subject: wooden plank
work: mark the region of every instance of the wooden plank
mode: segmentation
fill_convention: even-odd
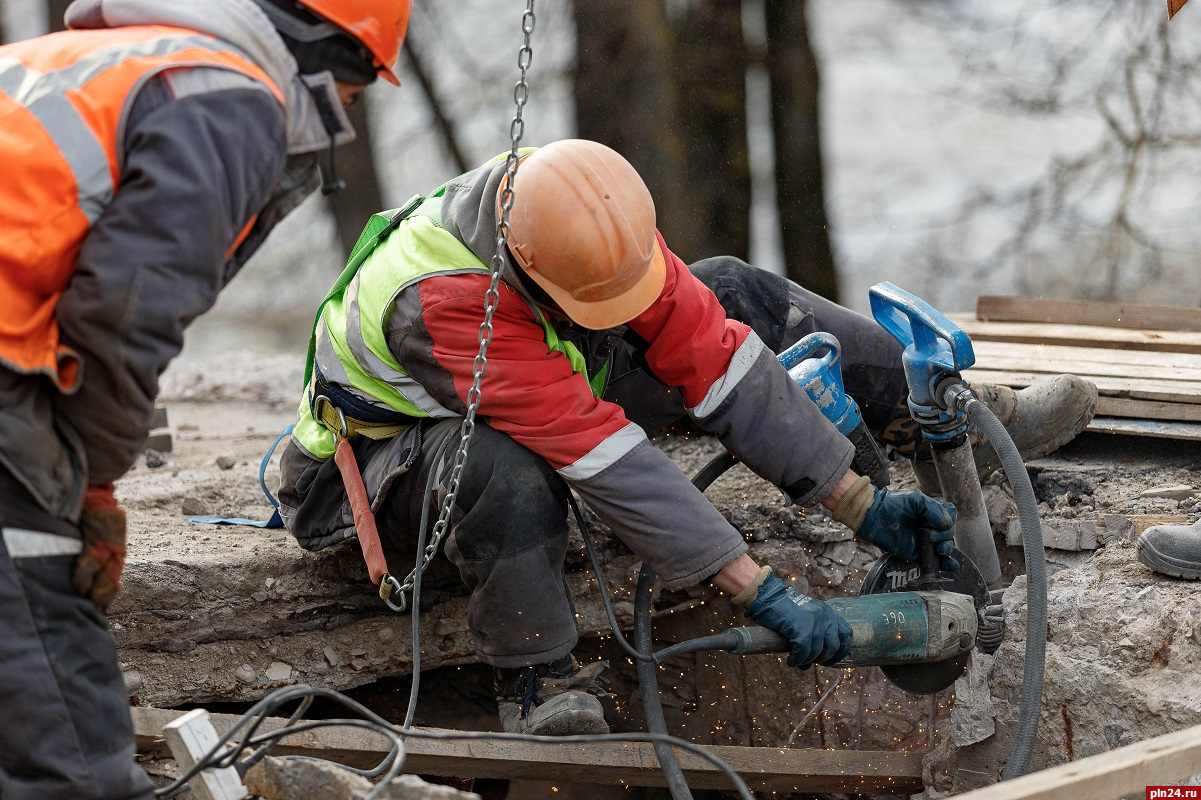
[[[1201,404],[1159,402],[1155,401],[1105,396],[1099,396],[1097,414],[1101,416],[1124,417],[1151,420],[1163,420],[1189,422],[1201,422]]]
[[[1143,797],[1147,786],[1164,785],[1183,780],[1201,772],[1201,726],[1195,726],[1049,769],[958,795],[955,800],[1110,800],[1132,794]]]
[[[1116,417],[1095,417],[1086,429],[1091,432],[1138,436],[1152,438],[1166,438],[1189,441],[1201,441],[1201,424],[1196,423],[1122,418]]]
[[[1094,383],[1102,395],[1135,399],[1190,404],[1201,403],[1201,385],[1195,382],[1155,380],[1098,376],[1082,376]],[[1023,388],[1048,377],[1047,373],[1028,371],[1011,371],[976,368],[964,372],[964,377],[972,383],[989,383],[1006,385],[1016,388]]]
[[[406,742],[405,772],[442,776],[484,778],[532,778],[548,781],[641,786],[665,786],[651,744],[618,742],[582,745],[484,740],[438,740],[410,738]],[[883,792],[911,793],[922,790],[922,753],[912,752],[787,749],[714,746],[704,748],[727,763],[756,791],[823,793],[830,792],[876,793]],[[377,734],[352,728],[323,728],[290,736],[272,751],[276,755],[299,754],[319,757],[361,768],[374,766],[389,752],[389,740]],[[163,725],[185,712],[137,707],[131,709],[139,753],[162,753],[165,748],[160,732]],[[678,751],[681,767],[690,786],[697,789],[729,787],[728,779],[707,761],[691,753]],[[210,719],[220,734],[226,732],[239,717],[216,713]],[[264,723],[263,731],[277,729],[285,720],[273,718]]]
[[[1162,306],[1125,303],[983,295],[977,298],[976,317],[981,320],[998,321],[1055,323],[1142,329],[1156,329],[1201,332],[1201,309],[1194,307]]]
[[[1151,354],[1137,351],[1115,351],[1091,348],[988,342],[982,342],[974,346],[977,365],[983,368],[1016,371],[1029,371],[1054,374],[1067,373],[1111,377],[1134,378],[1191,382],[1201,384],[1201,355],[1176,353]]]
[[[987,341],[1089,347],[1116,350],[1155,351],[1201,354],[1201,333],[1159,330],[1142,330],[1048,323],[989,322],[977,320],[972,313],[947,314],[951,320],[965,331],[974,343]]]

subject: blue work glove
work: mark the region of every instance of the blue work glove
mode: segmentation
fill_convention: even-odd
[[[833,664],[845,658],[851,647],[853,634],[850,625],[827,604],[817,599],[801,594],[770,573],[760,585],[757,597],[745,610],[744,615],[788,638],[793,646],[786,662],[791,666],[807,668],[814,663],[825,665]]]
[[[960,565],[951,555],[953,544],[953,530],[956,514],[954,506],[949,503],[931,498],[916,490],[894,491],[875,489],[873,500],[856,532],[857,536],[867,540],[905,560],[919,561],[917,530],[923,528],[929,529],[929,537],[940,560],[942,571],[957,571]]]

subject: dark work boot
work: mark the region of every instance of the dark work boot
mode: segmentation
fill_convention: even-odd
[[[1096,412],[1098,398],[1096,386],[1085,379],[1072,375],[1057,375],[1037,382],[1026,388],[1017,391],[1002,385],[980,384],[973,387],[981,400],[1001,422],[1024,460],[1039,458],[1053,452],[1068,443],[1087,427]],[[975,425],[969,425],[969,437],[979,478],[984,480],[1001,466],[1001,460],[991,443],[977,431]],[[917,449],[914,459],[914,469],[920,488],[928,495],[939,496],[941,489],[928,444],[923,442]]]
[[[556,736],[609,733],[598,696],[605,696],[601,671],[608,665],[605,660],[582,667],[569,655],[552,663],[509,669],[497,669],[497,690],[498,708],[503,732]]]
[[[1136,547],[1138,559],[1154,571],[1170,576],[1188,579],[1201,579],[1201,520],[1191,525],[1159,525],[1148,528],[1137,538]]]

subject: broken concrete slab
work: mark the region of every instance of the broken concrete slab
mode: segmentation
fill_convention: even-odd
[[[1201,681],[1201,598],[1195,583],[1157,575],[1137,561],[1132,543],[1120,538],[1100,548],[1092,558],[1050,575],[1045,687],[1032,771],[1075,760],[1192,725],[1201,724],[1201,694],[1190,690]],[[957,792],[997,780],[1008,756],[1020,701],[1026,617],[1024,576],[1004,592],[1008,632],[989,674],[990,690],[986,695],[963,693],[957,697],[956,715],[994,719],[997,733],[957,752],[960,771],[955,784]]]
[[[354,541],[314,554],[302,550],[285,530],[191,524],[177,513],[182,496],[199,497],[220,516],[265,518],[270,514],[252,469],[219,470],[214,458],[224,451],[255,464],[293,412],[257,404],[180,404],[171,408],[181,441],[171,471],[134,470],[117,488],[130,519],[130,553],[123,592],[111,608],[109,617],[123,668],[144,675],[135,702],[156,706],[256,700],[278,687],[300,683],[343,691],[412,672],[410,614],[393,614],[379,600]],[[722,658],[741,664],[742,695],[723,687],[708,655],[683,658],[661,680],[676,731],[723,744],[780,746],[840,671],[821,668],[800,672],[767,655],[750,660],[723,654]],[[752,555],[805,592],[821,597],[853,595],[879,550],[859,543],[823,510],[786,504],[777,490],[739,465],[718,479],[706,493],[721,513],[751,541]],[[949,713],[949,693],[938,703],[909,696],[884,681],[878,670],[862,670],[842,683],[800,734],[804,746],[876,749],[924,748],[931,738],[931,715]],[[423,668],[471,664],[477,660],[466,622],[466,597],[456,570],[443,558],[434,561],[424,583],[421,620]],[[586,656],[597,646],[612,646],[606,622],[580,540],[574,538],[566,575],[577,605],[583,639],[578,651]],[[588,510],[620,622],[627,627],[639,561],[611,539]],[[708,612],[718,594],[706,585],[683,592],[662,592],[656,604],[657,626],[678,619],[693,637],[710,631]],[[691,475],[722,450],[715,439],[695,436],[663,438],[656,443]],[[624,682],[620,713],[637,708],[635,675],[620,653],[607,653],[616,682]],[[412,567],[412,553],[389,553],[389,563],[403,576]],[[901,489],[916,484],[907,464],[897,464],[893,485]],[[741,696],[740,702],[709,700],[716,692]],[[292,666],[288,674],[267,672],[274,662]],[[613,714],[619,725],[639,726],[640,722]]]
[[[1110,514],[1099,517],[1104,526],[1103,541],[1107,542],[1119,538],[1129,541],[1134,541],[1144,531],[1150,527],[1157,525],[1182,525],[1189,524],[1191,518],[1183,516],[1146,515],[1116,515]]]
[[[1044,546],[1048,548],[1071,551],[1093,550],[1097,548],[1099,539],[1096,520],[1087,519],[1043,518],[1041,522]],[[1021,520],[1013,516],[1008,522],[1006,540],[1010,546],[1022,546]]]
[[[1161,498],[1179,501],[1191,499],[1195,494],[1194,490],[1190,485],[1178,484],[1176,485],[1162,486],[1148,489],[1140,493],[1140,497],[1145,498]]]
[[[248,771],[244,779],[245,786],[254,794],[266,800],[364,800],[376,787],[371,781],[334,763],[306,758],[279,758],[268,756]],[[479,795],[446,786],[431,784],[414,775],[402,775],[391,781],[378,796],[379,800],[481,800]]]

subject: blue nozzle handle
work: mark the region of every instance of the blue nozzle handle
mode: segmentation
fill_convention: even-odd
[[[820,358],[821,368],[825,369],[840,358],[841,349],[838,340],[832,333],[818,331],[807,335],[791,347],[779,354],[778,359],[785,370],[790,370],[801,362],[824,350],[825,354]]]
[[[974,352],[970,339],[962,329],[925,301],[885,280],[873,286],[869,290],[871,310],[876,321],[908,350],[912,346],[916,355],[925,360],[937,360],[944,369],[957,372],[967,369],[975,363]]]
[[[952,440],[966,430],[966,419],[961,412],[946,410],[937,396],[939,384],[948,377],[961,378],[961,372],[974,364],[974,351],[970,340],[964,331],[923,300],[888,282],[880,282],[869,289],[869,296],[872,313],[877,322],[903,346],[902,362],[909,388],[909,405],[916,419],[921,422],[927,438]]]
[[[840,367],[841,347],[836,336],[827,332],[815,332],[807,335],[798,342],[777,356],[779,362],[793,379],[808,395],[827,419],[835,425],[843,435],[849,437],[856,428],[862,424],[862,416],[855,401],[846,393]]]

